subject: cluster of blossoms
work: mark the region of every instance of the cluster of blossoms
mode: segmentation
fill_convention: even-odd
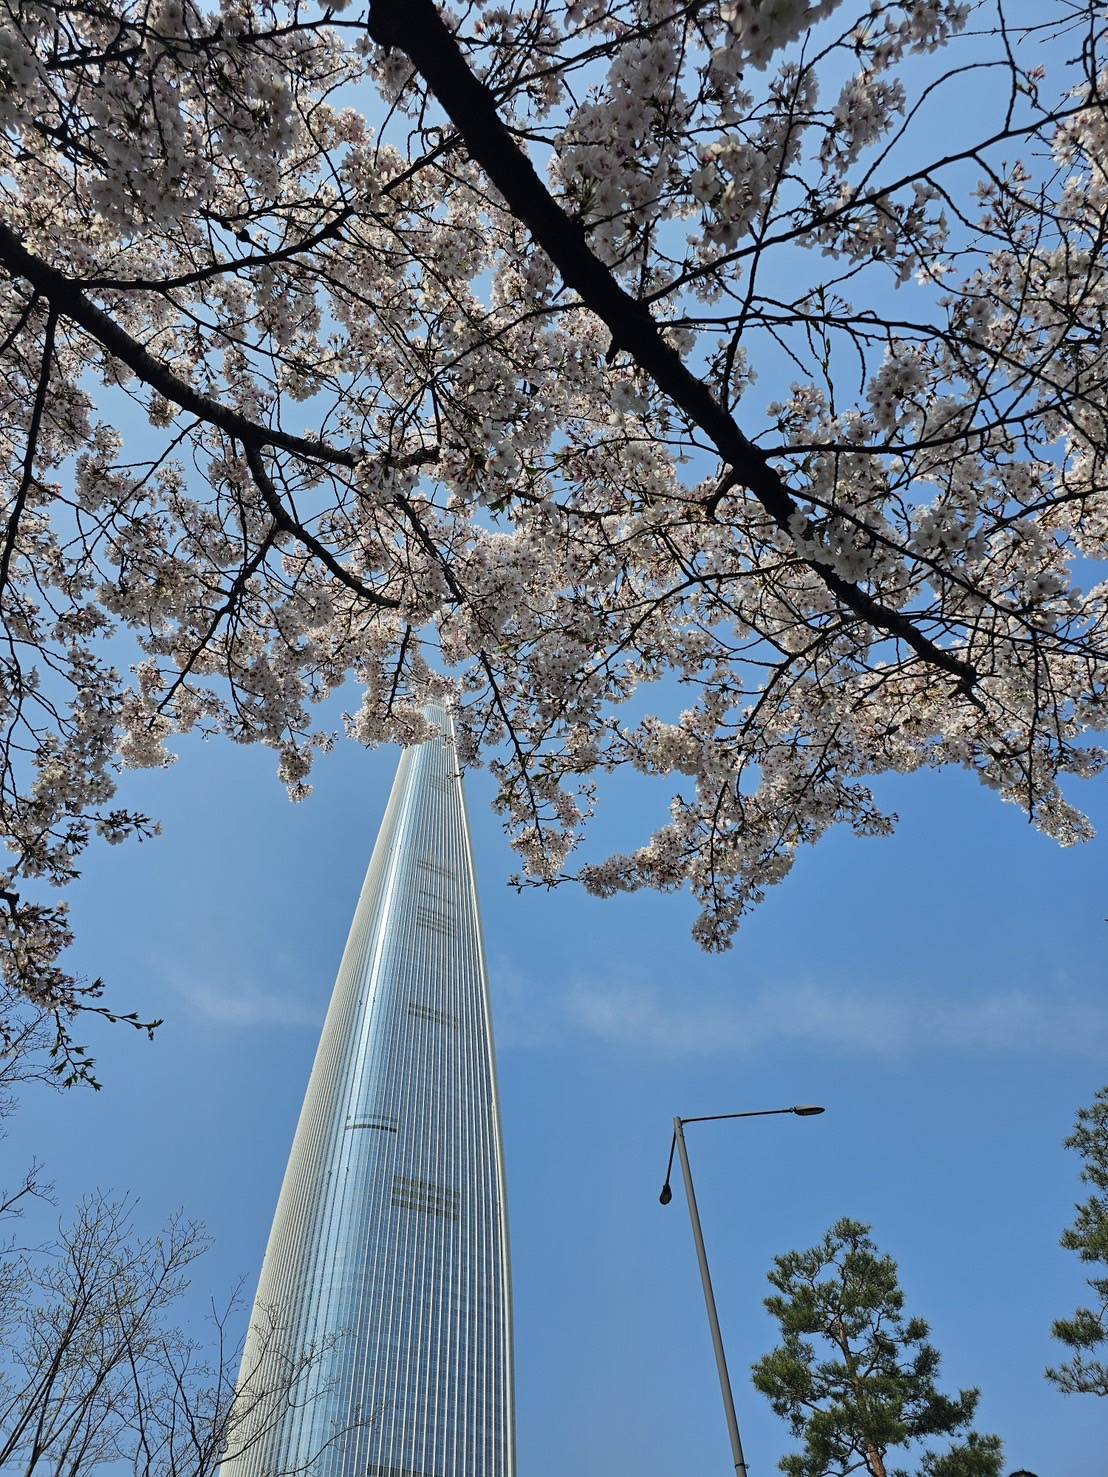
[[[1108,557],[1108,124],[1097,4],[1058,4],[1033,32],[970,37],[968,70],[958,49],[969,9],[954,0],[890,0],[852,10],[843,0],[625,0],[479,4],[462,14],[421,0],[309,8],[276,1],[5,0],[0,37],[0,366],[5,487],[0,565],[0,816],[11,857],[0,875],[0,964],[9,983],[63,1017],[86,997],[58,960],[69,939],[64,911],[27,893],[71,880],[88,843],[150,833],[152,822],[113,803],[120,768],[169,764],[175,736],[193,729],[269,746],[292,797],[308,794],[312,762],[333,743],[318,704],[353,687],[346,731],[364,745],[424,738],[429,699],[455,705],[466,763],[491,762],[503,817],[533,881],[577,876],[594,892],[690,886],[703,906],[696,937],[723,948],[746,912],[831,825],[882,835],[890,826],[871,790],[874,775],[950,763],[968,769],[1065,844],[1088,833],[1061,784],[1099,771],[1108,697],[1108,590],[1095,568]],[[636,851],[573,859],[604,792],[596,777],[621,766],[672,779],[673,803]],[[971,87],[982,135],[943,147],[943,111],[963,108]],[[654,682],[683,706],[630,721]],[[377,89],[367,117],[349,104]]]
[[[816,5],[804,0],[729,0],[719,8],[720,17],[729,31],[729,41],[738,55],[755,67],[763,70],[777,52],[800,37],[836,8],[839,0],[821,0]]]

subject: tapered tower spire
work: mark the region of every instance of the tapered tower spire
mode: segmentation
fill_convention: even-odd
[[[404,751],[363,887],[315,1060],[265,1254],[240,1379],[239,1410],[222,1477],[279,1477],[301,1471],[315,1477],[514,1477],[514,1439],[509,1255],[503,1165],[488,989],[468,822],[449,713],[437,707],[427,713],[443,735]]]

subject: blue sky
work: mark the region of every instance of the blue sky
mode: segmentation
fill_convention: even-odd
[[[1010,1467],[1070,1477],[1104,1477],[1108,1413],[1095,1400],[1063,1399],[1042,1381],[1051,1319],[1072,1310],[1084,1289],[1076,1259],[1056,1246],[1079,1192],[1076,1159],[1060,1147],[1075,1112],[1108,1077],[1104,841],[1064,853],[966,777],[949,773],[887,783],[881,793],[903,818],[891,841],[835,835],[804,856],[722,958],[700,955],[687,935],[694,908],[685,896],[590,899],[575,890],[518,896],[504,885],[513,864],[478,774],[469,785],[498,1027],[516,1287],[520,1472],[529,1477],[728,1472],[729,1456],[682,1193],[664,1210],[657,1203],[674,1113],[689,1115],[816,1101],[828,1105],[824,1117],[696,1126],[688,1132],[749,1463],[757,1477],[775,1470],[789,1437],[748,1382],[748,1368],[773,1339],[761,1302],[773,1253],[809,1243],[843,1213],[873,1222],[878,1243],[899,1260],[911,1310],[931,1321],[949,1384],[982,1386],[981,1426],[1005,1437]],[[167,1016],[154,1044],[117,1029],[92,1032],[105,1091],[28,1096],[3,1152],[11,1173],[33,1152],[45,1160],[64,1206],[95,1185],[136,1191],[145,1225],[182,1205],[206,1221],[215,1243],[193,1281],[196,1312],[243,1278],[250,1296],[334,972],[395,765],[396,751],[365,752],[345,743],[320,766],[314,798],[290,807],[265,752],[192,742],[171,772],[128,776],[126,797],[165,819],[161,839],[99,852],[75,894],[79,967],[108,978],[113,1003]],[[631,782],[614,786],[600,822],[615,845],[648,824],[660,790]],[[1108,797],[1103,786],[1080,792],[1104,826]]]
[[[949,1386],[981,1386],[980,1427],[1004,1437],[1008,1465],[1051,1477],[1106,1477],[1108,1402],[1063,1398],[1043,1381],[1051,1323],[1083,1299],[1081,1267],[1056,1245],[1080,1192],[1075,1158],[1060,1147],[1076,1112],[1108,1078],[1106,840],[1065,853],[966,776],[950,772],[882,782],[877,793],[902,819],[891,841],[834,834],[805,854],[721,958],[699,954],[688,936],[695,909],[688,897],[642,895],[597,902],[572,889],[518,896],[504,885],[515,864],[488,806],[488,779],[474,774],[469,786],[499,1042],[515,1276],[520,1473],[525,1477],[680,1477],[730,1471],[727,1441],[682,1192],[658,1206],[673,1116],[824,1102],[826,1115],[690,1127],[689,1142],[751,1473],[769,1477],[789,1437],[748,1382],[749,1367],[774,1341],[761,1301],[773,1254],[812,1243],[841,1214],[872,1222],[877,1243],[899,1261],[910,1310],[930,1320]],[[165,835],[140,847],[99,848],[73,895],[77,970],[106,977],[112,1005],[167,1017],[153,1044],[120,1029],[90,1028],[104,1092],[28,1093],[0,1154],[10,1179],[33,1153],[45,1161],[63,1208],[97,1186],[137,1193],[141,1223],[153,1227],[179,1205],[208,1223],[214,1247],[197,1269],[190,1306],[195,1317],[241,1282],[250,1298],[320,1025],[398,755],[342,745],[318,767],[313,799],[290,807],[266,752],[190,741],[170,773],[127,775],[122,800],[164,820]],[[654,827],[674,785],[624,781],[609,786],[597,828],[610,850],[637,843]],[[1108,790],[1103,783],[1070,792],[1108,832]],[[27,1236],[47,1233],[54,1211],[31,1215]],[[962,125],[953,108],[935,135]]]

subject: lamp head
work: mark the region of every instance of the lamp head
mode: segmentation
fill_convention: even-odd
[[[669,1204],[672,1199],[672,1189],[667,1179],[662,1189],[659,1198],[660,1204],[665,1205]]]
[[[812,1116],[819,1115],[825,1112],[824,1106],[808,1105],[794,1106],[792,1112],[798,1116]]]

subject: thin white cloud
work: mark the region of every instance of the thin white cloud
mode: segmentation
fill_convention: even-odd
[[[173,982],[176,993],[182,998],[190,1014],[206,1021],[232,1028],[282,1027],[321,1029],[322,1017],[318,1002],[299,998],[288,994],[267,991],[249,983],[205,980],[178,979]]]
[[[500,1050],[534,1049],[583,1037],[631,1050],[703,1055],[750,1052],[776,1044],[810,1045],[843,1055],[894,1057],[936,1050],[1044,1053],[1077,1058],[1108,1058],[1108,1004],[1076,993],[1071,986],[1045,986],[1041,995],[1017,989],[981,995],[932,997],[891,985],[885,989],[803,985],[737,989],[725,997],[626,984],[574,984],[564,991],[538,990],[503,958],[493,964],[495,1033]],[[178,978],[169,982],[192,1016],[228,1028],[321,1029],[324,1005],[319,999],[264,988],[244,980]]]
[[[882,991],[795,986],[744,992],[724,1001],[621,986],[577,986],[563,999],[563,1024],[575,1032],[630,1048],[699,1054],[747,1052],[773,1043],[809,1044],[840,1053],[897,1056],[938,1049],[1007,1052],[1031,1051],[1077,1057],[1103,1057],[1108,1054],[1108,1005],[1060,992],[1035,995],[1016,990],[975,997],[929,998],[888,988]]]

